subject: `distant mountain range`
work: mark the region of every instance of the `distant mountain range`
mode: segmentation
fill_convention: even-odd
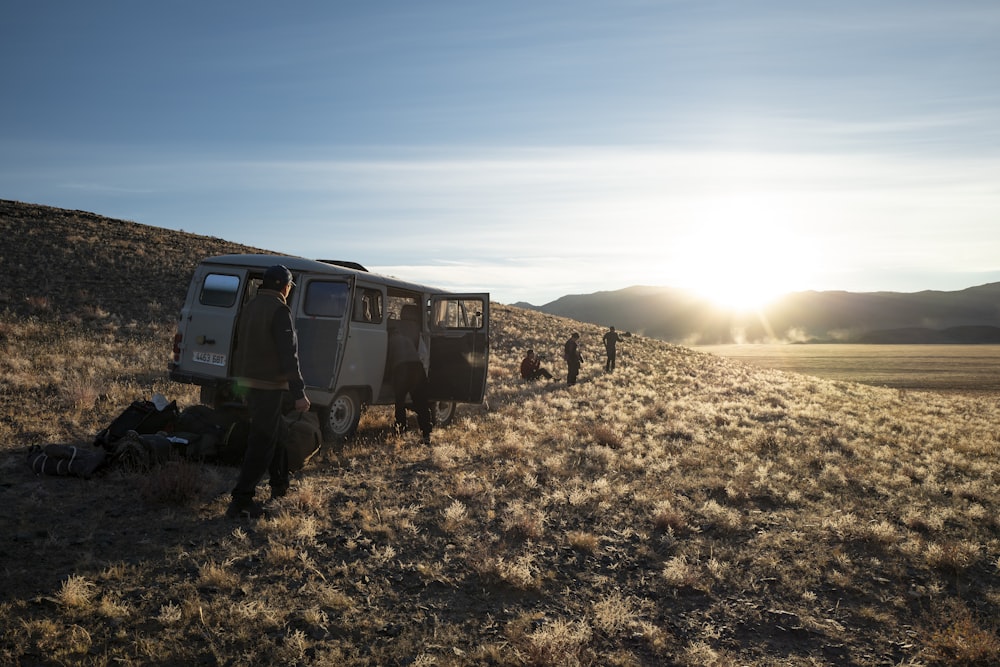
[[[663,287],[635,286],[619,290],[566,296],[541,306],[519,303],[515,305],[586,322],[595,323],[676,343],[709,345],[746,342],[923,344],[961,343],[966,344],[1000,343],[1000,283],[991,283],[958,291],[884,292],[809,291],[790,293],[755,312],[735,314],[681,290]]]

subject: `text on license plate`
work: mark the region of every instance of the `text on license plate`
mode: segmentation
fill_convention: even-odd
[[[197,351],[193,353],[193,362],[208,364],[216,366],[226,366],[226,354]]]

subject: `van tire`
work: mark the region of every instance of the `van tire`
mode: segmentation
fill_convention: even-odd
[[[354,435],[358,426],[362,409],[361,401],[358,393],[351,390],[345,390],[337,395],[329,407],[324,412],[324,430],[337,442],[348,439]]]
[[[446,426],[451,423],[456,413],[457,403],[453,401],[433,401],[431,406],[432,410],[432,416],[435,426]]]

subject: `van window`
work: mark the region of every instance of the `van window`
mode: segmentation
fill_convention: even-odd
[[[233,306],[236,302],[240,280],[236,275],[210,274],[205,277],[198,301],[203,305],[227,308]]]
[[[311,316],[341,318],[346,312],[349,299],[349,284],[342,282],[314,281],[308,282],[304,306],[305,314]]]
[[[358,322],[379,323],[382,321],[382,295],[379,290],[368,288],[358,288],[355,300],[355,309],[353,319]]]
[[[441,329],[479,329],[483,327],[483,319],[484,305],[482,300],[465,298],[449,298],[436,301],[434,305],[433,321],[435,326]]]
[[[387,312],[390,319],[400,320],[403,319],[402,315],[404,308],[408,305],[417,307],[419,312],[420,295],[412,293],[395,290],[390,290],[388,296]]]

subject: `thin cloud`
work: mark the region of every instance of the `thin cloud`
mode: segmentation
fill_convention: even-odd
[[[118,186],[101,183],[91,183],[67,182],[58,186],[64,189],[84,192],[104,194],[137,195],[150,194],[156,191],[149,188],[139,188]]]

